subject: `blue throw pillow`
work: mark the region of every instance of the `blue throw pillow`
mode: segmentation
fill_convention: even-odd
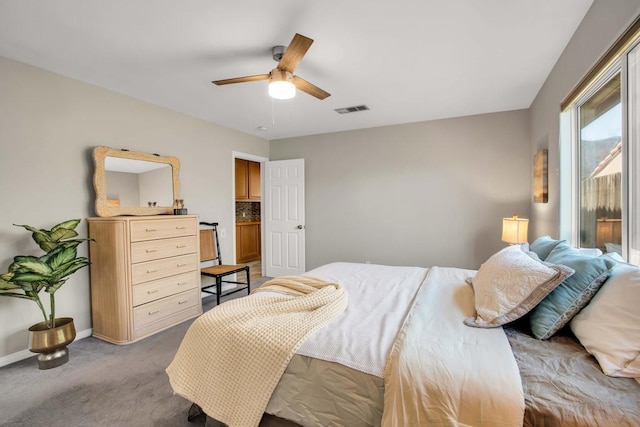
[[[533,335],[539,339],[548,339],[563,327],[587,304],[610,275],[610,271],[616,263],[612,260],[600,257],[592,257],[584,255],[569,245],[565,240],[558,243],[546,258],[546,262],[565,265],[575,270],[574,274],[566,279],[557,287],[538,305],[530,312],[530,324]]]
[[[529,250],[537,254],[541,261],[545,261],[548,256],[553,249],[561,242],[566,242],[566,240],[554,240],[548,235],[539,238],[529,245]]]

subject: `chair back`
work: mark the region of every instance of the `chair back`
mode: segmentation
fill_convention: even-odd
[[[218,259],[218,256],[216,248],[215,233],[213,229],[208,229],[204,230],[200,230],[200,262],[209,261],[213,261]]]

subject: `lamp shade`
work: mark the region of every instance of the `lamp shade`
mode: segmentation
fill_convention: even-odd
[[[528,224],[529,220],[524,218],[519,218],[517,214],[510,218],[503,218],[502,235],[502,241],[512,244],[521,244],[527,242],[528,228]]]

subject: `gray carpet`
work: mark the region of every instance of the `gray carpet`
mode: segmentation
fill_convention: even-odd
[[[70,361],[66,364],[50,370],[38,370],[35,357],[0,368],[0,426],[49,426],[53,427],[96,426],[188,426],[195,427],[205,425],[204,418],[187,423],[187,412],[191,404],[180,396],[173,395],[165,370],[171,361],[185,333],[192,321],[187,321],[139,342],[123,346],[114,345],[91,337],[76,341],[70,345]],[[208,297],[203,302],[205,311],[215,306],[215,297]],[[261,425],[271,425],[271,421],[266,416]],[[247,295],[243,292],[233,296],[240,297]],[[266,279],[254,282],[256,286]]]

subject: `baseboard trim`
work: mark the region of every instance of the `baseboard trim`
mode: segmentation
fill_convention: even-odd
[[[21,351],[7,355],[7,356],[0,357],[0,367],[6,366],[13,363],[35,356],[36,355],[27,349]],[[76,333],[76,340],[86,338],[92,336],[92,328],[90,328]]]

